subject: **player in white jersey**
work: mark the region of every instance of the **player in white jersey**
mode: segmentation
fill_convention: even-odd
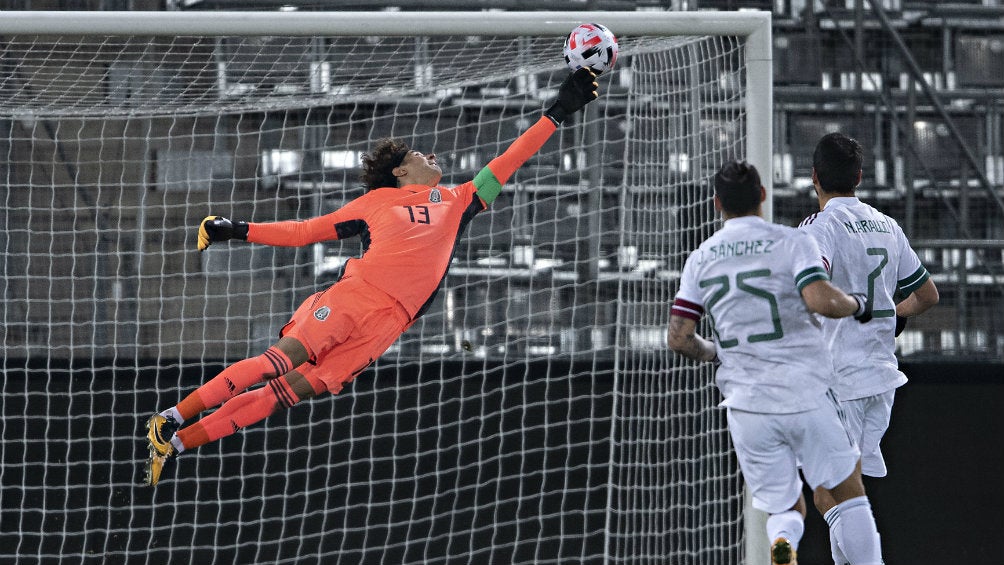
[[[829,390],[833,380],[831,363],[815,313],[828,317],[855,316],[860,323],[871,319],[864,294],[848,295],[830,283],[813,238],[795,229],[766,222],[760,215],[765,193],[756,169],[745,162],[729,162],[715,175],[715,208],[723,213],[725,224],[688,257],[682,273],[680,287],[672,307],[668,337],[669,348],[691,359],[720,362],[715,380],[724,398],[730,433],[754,507],[769,513],[767,531],[772,563],[795,563],[795,549],[804,531],[805,504],[798,465],[810,487],[825,489],[837,502],[845,517],[839,539],[854,565],[880,565],[879,537],[857,465],[860,453],[841,422],[837,404]],[[705,312],[711,320],[714,342],[697,335],[696,325]]]
[[[863,150],[858,142],[840,133],[823,136],[816,146],[813,158],[813,179],[820,209],[802,221],[800,228],[814,236],[833,283],[842,288],[864,288],[875,320],[863,326],[843,319],[826,319],[822,321],[825,339],[833,358],[837,381],[833,389],[842,406],[846,423],[862,452],[862,474],[882,478],[887,472],[879,443],[888,427],[896,388],[908,381],[899,369],[895,353],[895,338],[905,325],[906,318],[921,313],[938,303],[938,290],[897,222],[856,197],[855,189],[862,179]],[[831,549],[836,565],[846,562],[832,532],[839,526],[840,514],[833,511],[834,502],[825,491],[815,493],[816,506],[831,526]],[[897,304],[896,296],[907,297]]]

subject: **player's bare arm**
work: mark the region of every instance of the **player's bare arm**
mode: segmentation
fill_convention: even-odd
[[[849,295],[826,280],[817,280],[805,286],[801,292],[805,304],[813,312],[831,318],[840,318],[854,315],[858,320],[868,312],[869,307],[865,302],[864,297],[860,295]]]
[[[940,300],[940,296],[936,286],[933,280],[929,278],[924,284],[896,306],[896,315],[905,318],[919,315],[936,305]]]
[[[696,324],[693,320],[673,315],[670,319],[668,335],[668,345],[673,351],[691,359],[702,361],[713,361],[716,356],[716,349],[712,342],[696,334]]]

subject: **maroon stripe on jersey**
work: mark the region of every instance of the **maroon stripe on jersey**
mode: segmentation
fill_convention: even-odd
[[[703,306],[678,298],[674,302],[671,309],[671,314],[690,319],[695,321],[699,321],[704,312]]]
[[[818,212],[816,212],[805,218],[799,225],[799,227],[801,227],[812,224],[817,217],[818,216]]]
[[[831,265],[827,258],[825,256],[821,257],[824,267],[826,270],[828,274],[832,274]]]

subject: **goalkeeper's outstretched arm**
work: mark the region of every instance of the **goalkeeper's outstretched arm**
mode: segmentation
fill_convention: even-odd
[[[202,220],[198,233],[197,250],[204,251],[211,243],[225,241],[232,239],[246,240],[248,233],[248,223],[241,221],[235,222],[220,216],[208,216]]]
[[[200,225],[198,240],[198,250],[205,250],[210,244],[233,239],[245,240],[253,243],[283,247],[298,247],[324,241],[342,240],[359,235],[364,228],[364,222],[357,221],[364,216],[364,212],[371,204],[371,194],[366,194],[351,201],[333,212],[305,220],[290,220],[262,223],[256,222],[234,221],[218,216],[207,216]]]
[[[589,68],[582,68],[568,75],[561,85],[556,99],[544,113],[543,117],[515,140],[504,153],[494,159],[476,175],[474,182],[479,196],[486,204],[491,204],[500,192],[502,187],[516,170],[537,152],[566,118],[581,109],[588,103],[598,97],[596,75]]]
[[[505,152],[494,159],[478,173],[473,181],[479,197],[488,205],[499,195],[502,186],[514,172],[542,147],[559,125],[570,115],[580,110],[588,103],[598,97],[596,76],[589,68],[582,68],[568,75],[560,87],[555,102],[545,110],[543,117],[510,145]],[[251,225],[243,221],[233,221],[220,216],[207,216],[200,224],[197,247],[201,252],[213,243],[234,239],[247,240],[272,246],[300,246],[315,242],[342,239],[356,235],[350,222],[341,221],[351,219],[351,213],[348,208],[362,205],[365,195],[331,214],[303,221],[293,221]]]

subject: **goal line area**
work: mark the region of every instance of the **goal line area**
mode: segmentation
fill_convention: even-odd
[[[277,13],[10,12],[0,19],[4,73],[0,74],[0,172],[7,179],[2,216],[4,360],[0,442],[0,561],[165,563],[171,560],[220,563],[742,563],[744,558],[742,485],[709,369],[676,357],[665,347],[669,307],[685,257],[716,228],[708,181],[725,159],[747,158],[771,178],[770,14],[649,12]],[[234,362],[265,351],[301,300],[331,284],[346,261],[362,251],[357,239],[284,249],[233,242],[195,251],[197,227],[207,214],[258,222],[315,218],[364,193],[358,178],[361,155],[383,137],[398,137],[419,151],[436,153],[446,187],[466,182],[538,119],[568,71],[561,54],[564,35],[581,22],[603,23],[619,37],[617,67],[599,77],[600,98],[570,119],[512,178],[491,208],[470,223],[435,303],[387,352],[338,396],[321,396],[178,458],[155,488],[142,487],[143,422]]]

